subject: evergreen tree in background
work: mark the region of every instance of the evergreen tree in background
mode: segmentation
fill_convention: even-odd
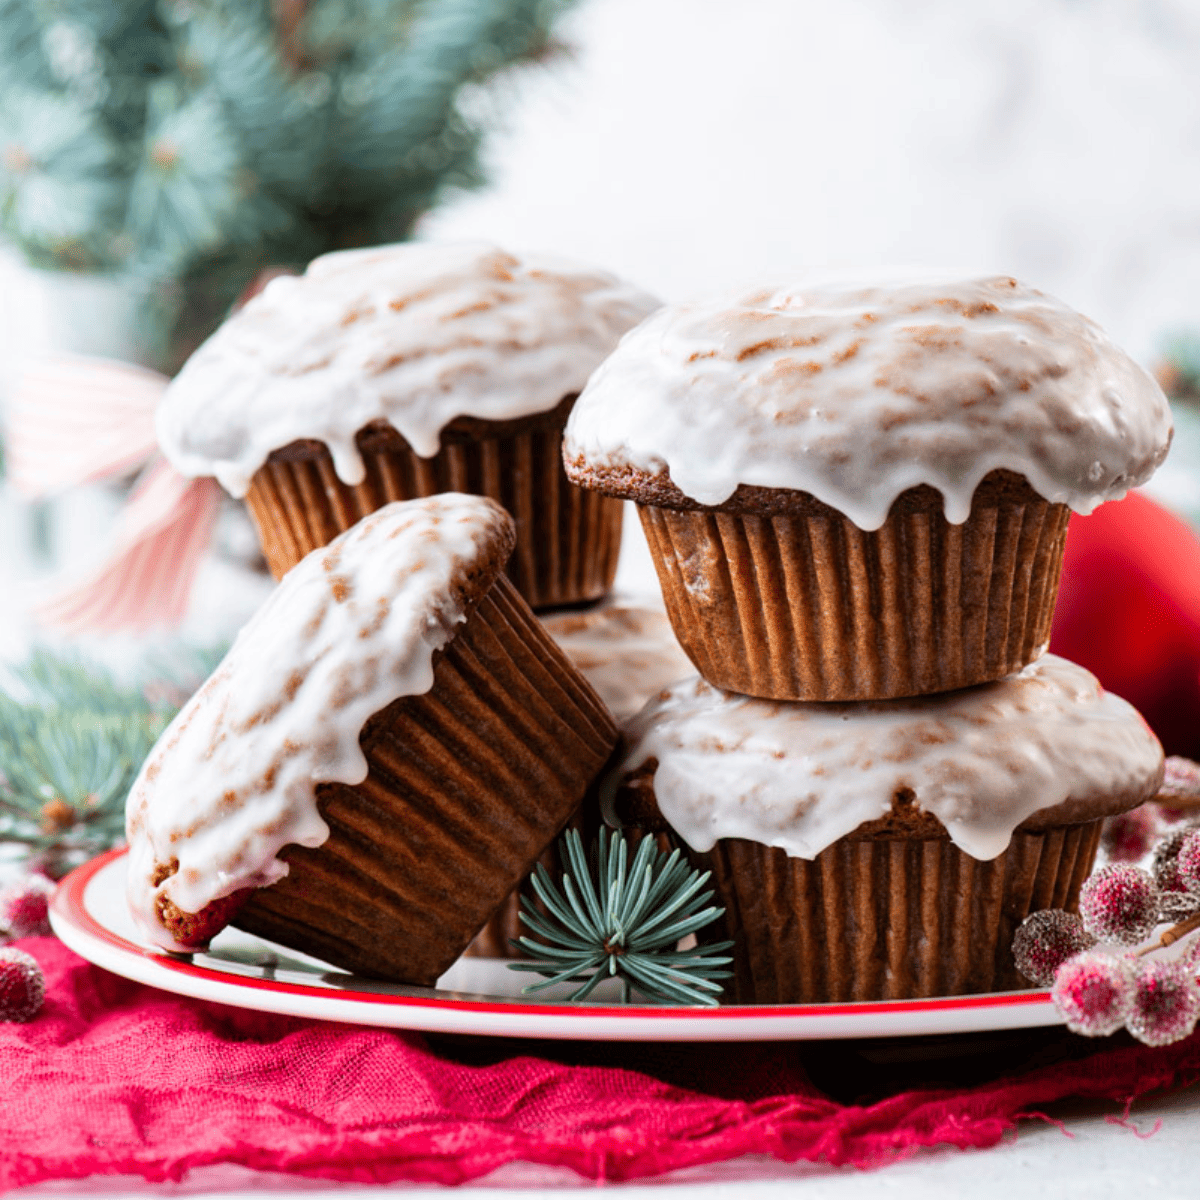
[[[515,63],[537,60],[548,53],[552,24],[573,0],[0,0],[0,216],[5,234],[35,266],[121,275],[143,297],[162,365],[171,368],[211,329],[257,270],[267,265],[299,265],[328,250],[402,239],[448,189],[480,185],[481,117],[470,112],[479,85]]]

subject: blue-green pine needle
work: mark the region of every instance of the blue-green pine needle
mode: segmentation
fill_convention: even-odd
[[[710,876],[690,868],[677,849],[669,854],[659,851],[652,838],[644,836],[631,858],[625,835],[602,828],[590,864],[577,831],[569,831],[559,844],[564,868],[560,887],[540,863],[531,877],[532,896],[521,896],[522,919],[531,936],[518,937],[514,943],[533,958],[510,964],[511,969],[538,973],[546,978],[522,989],[529,994],[563,983],[580,983],[568,1000],[583,1001],[605,978],[620,978],[624,1003],[634,991],[655,1003],[716,1006],[723,985],[714,981],[728,977],[730,941],[702,945],[687,951],[678,950],[679,940],[704,928],[725,911],[709,904],[713,892],[703,889]]]

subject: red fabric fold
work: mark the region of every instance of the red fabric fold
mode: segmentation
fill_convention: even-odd
[[[431,1040],[411,1034],[261,1014],[173,996],[105,973],[47,937],[17,943],[40,961],[49,985],[44,1010],[30,1024],[0,1024],[0,1188],[99,1174],[139,1175],[150,1181],[179,1180],[192,1168],[222,1163],[335,1180],[464,1183],[513,1160],[564,1166],[595,1180],[627,1180],[752,1154],[877,1167],[927,1146],[985,1147],[996,1143],[1023,1116],[1066,1097],[1106,1097],[1123,1102],[1151,1090],[1181,1086],[1200,1078],[1200,1035],[1156,1051],[1117,1039],[1092,1045],[1063,1036],[1068,1052],[1039,1050],[1040,1066],[961,1087],[911,1086],[861,1102],[842,1103],[819,1090],[805,1067],[823,1057],[836,1073],[855,1058],[851,1047],[834,1045],[549,1046],[514,1055],[512,1043],[485,1039]]]

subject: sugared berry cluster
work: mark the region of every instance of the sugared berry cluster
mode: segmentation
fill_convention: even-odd
[[[30,954],[12,947],[0,948],[0,1021],[17,1022],[29,1021],[40,1010],[45,994],[45,983],[43,973],[38,963]]]
[[[55,887],[53,881],[39,873],[31,873],[0,890],[0,1022],[23,1022],[31,1020],[41,1008],[45,992],[44,976],[38,962],[27,952],[3,944],[8,940],[51,935],[47,906]]]
[[[16,939],[33,936],[48,936],[51,932],[48,915],[49,900],[55,888],[54,882],[41,873],[31,873],[0,890],[0,941],[5,937]]]
[[[1149,1045],[1161,1045],[1189,1036],[1200,1018],[1200,938],[1189,936],[1200,927],[1200,827],[1189,825],[1168,834],[1156,847],[1151,872],[1122,861],[1135,842],[1133,832],[1150,827],[1150,821],[1130,814],[1115,832],[1108,830],[1107,849],[1114,862],[1094,873],[1081,890],[1079,916],[1058,909],[1031,913],[1014,936],[1013,951],[1018,969],[1035,984],[1052,985],[1051,997],[1071,1030],[1090,1036],[1105,1036],[1125,1026],[1134,1037]],[[1176,922],[1155,944],[1138,953],[1129,948],[1146,941],[1160,924]],[[1145,955],[1171,945],[1184,953],[1170,960]],[[1138,859],[1149,853],[1152,842],[1138,843]]]

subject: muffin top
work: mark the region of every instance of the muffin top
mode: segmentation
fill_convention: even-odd
[[[990,471],[1006,470],[1025,477],[1041,496],[1084,513],[1147,479],[1165,457],[1172,433],[1168,403],[1153,378],[1108,339],[1095,324],[1055,299],[1006,277],[954,280],[929,277],[878,285],[819,280],[747,291],[710,302],[668,306],[642,323],[599,368],[575,405],[565,433],[564,456],[570,478],[581,485],[653,503],[671,495],[706,506],[722,505],[740,486],[793,490],[836,508],[862,529],[878,529],[898,494],[922,484],[940,490],[949,522],[965,521],[975,488]]]
[[[222,663],[165,730],[140,772],[128,798],[129,901],[137,923],[153,941],[170,949],[175,945],[157,916],[161,896],[189,914],[243,887],[267,886],[288,872],[276,854],[286,844],[320,846],[330,830],[318,814],[315,791],[318,782],[360,783],[369,772],[358,738],[368,718],[401,696],[425,693],[433,684],[433,654],[448,641],[498,575],[515,542],[511,517],[485,498],[448,493],[429,498],[386,505],[295,566],[241,632]],[[178,867],[162,882],[155,877],[174,862]]]
[[[576,668],[584,675],[619,723],[633,717],[656,692],[679,679],[692,674],[695,669],[677,641],[665,611],[610,601],[586,611],[568,611],[541,615],[542,623]]]
[[[517,257],[487,245],[408,243],[329,254],[315,259],[302,276],[280,276],[231,317],[197,350],[168,389],[157,413],[158,440],[170,462],[186,476],[213,475],[235,496],[244,496],[254,473],[274,451],[303,438],[326,443],[340,479],[351,485],[363,481],[364,469],[354,435],[372,422],[388,422],[425,458],[437,453],[442,429],[459,416],[499,422],[545,412],[579,389],[623,334],[657,306],[657,301],[604,271],[551,258]]]
[[[720,838],[741,838],[784,849],[791,856],[809,859],[864,824],[889,816],[897,795],[907,795],[916,809],[937,819],[960,850],[981,861],[1003,853],[1016,827],[1078,822],[1129,808],[1154,793],[1163,775],[1163,753],[1156,738],[1132,705],[1106,692],[1085,668],[1047,654],[1016,675],[974,688],[905,700],[824,704],[776,703],[724,692],[695,676],[662,692],[626,727],[627,753],[606,782],[606,806],[611,819],[614,792],[654,759],[653,796],[661,815],[694,850],[707,851]]]

